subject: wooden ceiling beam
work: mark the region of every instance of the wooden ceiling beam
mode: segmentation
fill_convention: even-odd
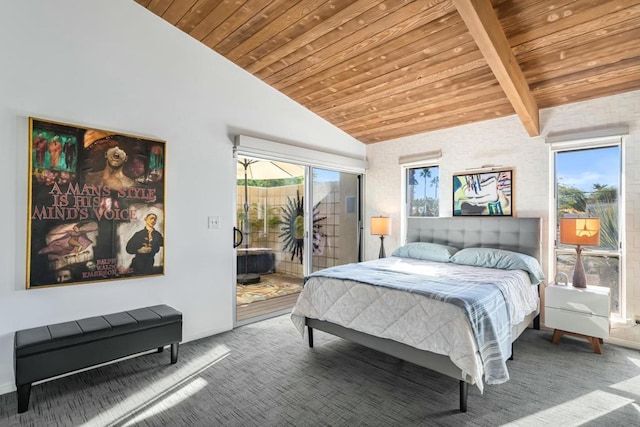
[[[524,75],[512,51],[509,43],[492,7],[490,0],[452,0],[483,55],[530,136],[540,136],[539,111],[535,100],[529,88]]]

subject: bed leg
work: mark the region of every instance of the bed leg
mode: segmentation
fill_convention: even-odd
[[[512,342],[511,347],[511,355],[508,360],[514,360],[514,347]]]
[[[309,326],[307,326],[308,330],[308,337],[309,347],[312,348],[313,348],[313,329]]]
[[[539,314],[534,318],[533,323],[533,325],[534,329],[539,330],[540,330],[540,314]]]
[[[464,412],[463,413],[467,412],[467,405],[468,387],[468,383],[464,381],[460,380],[460,412]]]

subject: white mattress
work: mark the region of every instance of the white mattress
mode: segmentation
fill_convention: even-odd
[[[455,365],[472,378],[482,392],[483,388],[483,366],[471,328],[463,311],[458,307],[448,303],[431,299],[418,294],[346,280],[342,280],[323,277],[309,277],[292,311],[291,319],[303,336],[306,317],[327,321],[375,336],[391,339],[424,350],[449,356]],[[536,286],[532,286],[528,274],[519,270],[501,270],[394,257],[366,262],[382,268],[436,277],[452,277],[458,280],[477,280],[487,282],[503,282],[510,291],[507,300],[512,326],[522,322],[525,316],[538,309],[538,294]]]

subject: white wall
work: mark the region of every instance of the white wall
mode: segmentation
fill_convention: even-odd
[[[396,248],[400,241],[400,217],[402,172],[397,160],[399,156],[442,149],[442,158],[440,162],[440,202],[441,216],[452,216],[452,174],[489,164],[501,165],[514,168],[514,203],[516,216],[543,218],[544,249],[543,260],[547,259],[548,214],[550,206],[550,154],[544,137],[550,133],[583,130],[624,124],[629,126],[630,134],[624,144],[626,208],[626,236],[624,240],[627,255],[626,272],[628,291],[627,315],[632,317],[640,315],[640,282],[635,278],[640,277],[640,151],[640,91],[541,110],[542,137],[529,138],[518,118],[514,116],[448,129],[367,146],[367,154],[370,166],[367,176],[367,215],[390,214],[393,219],[393,234],[385,239],[387,254]],[[370,259],[375,257],[379,248],[379,240],[371,236],[367,239],[366,258]],[[548,266],[544,264],[545,272],[549,271]]]
[[[261,82],[130,0],[34,0],[26,1],[0,0],[0,172],[3,185],[2,208],[0,212],[0,241],[3,248],[0,260],[0,394],[14,389],[12,351],[14,330],[161,303],[169,304],[183,312],[185,341],[231,329],[234,302],[232,230],[234,219],[235,164],[232,158],[232,138],[237,132],[363,157],[365,146]],[[28,116],[167,140],[165,259],[165,276],[42,289],[25,290],[27,207]],[[221,230],[207,230],[207,217],[213,215],[221,217]]]

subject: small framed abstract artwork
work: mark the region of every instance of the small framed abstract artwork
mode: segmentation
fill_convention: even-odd
[[[164,141],[33,118],[29,118],[29,155],[27,269],[27,289],[164,274],[164,249],[165,145]]]
[[[453,216],[513,216],[513,169],[493,170],[453,175]]]

